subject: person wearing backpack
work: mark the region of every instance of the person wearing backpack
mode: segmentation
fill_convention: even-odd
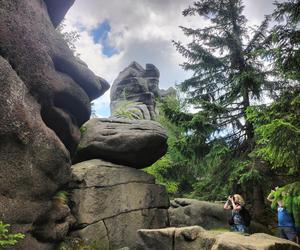
[[[249,213],[244,206],[245,204],[244,200],[241,195],[237,194],[235,194],[229,196],[225,204],[224,205],[224,209],[231,209],[232,211],[232,215],[229,221],[229,223],[231,226],[232,231],[236,232],[245,233],[247,232],[247,226],[249,226],[251,217]]]

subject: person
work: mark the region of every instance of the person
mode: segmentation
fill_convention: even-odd
[[[224,205],[224,209],[231,209],[232,211],[232,223],[231,227],[232,231],[236,232],[245,233],[247,232],[247,228],[243,219],[243,218],[240,213],[243,208],[243,207],[245,204],[244,200],[241,195],[237,194],[235,194],[229,196],[225,204]]]
[[[277,208],[277,212],[278,224],[279,234],[280,238],[282,238],[290,240],[296,243],[297,235],[295,228],[294,220],[292,216],[285,207],[282,199],[278,199],[277,202],[278,207]],[[267,200],[271,202],[273,202],[275,199],[274,195],[276,190],[279,188],[277,186],[274,191],[273,189],[269,195],[268,194]],[[282,196],[284,196],[285,195],[283,191]]]

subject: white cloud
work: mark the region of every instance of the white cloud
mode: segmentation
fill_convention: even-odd
[[[152,63],[158,67],[161,73],[160,84],[160,88],[166,88],[182,81],[187,78],[188,73],[182,70],[179,64],[183,62],[183,58],[176,50],[172,44],[172,40],[187,42],[187,39],[178,26],[195,27],[203,25],[207,22],[197,17],[182,17],[182,10],[189,6],[193,1],[189,0],[114,0],[107,1],[102,0],[76,0],[74,5],[69,12],[67,16],[67,29],[77,29],[80,33],[81,37],[77,44],[78,51],[81,55],[81,57],[96,74],[102,76],[112,84],[113,81],[117,76],[130,62],[134,60],[138,62],[143,66],[147,63]],[[111,29],[109,33],[109,40],[111,45],[116,48],[119,53],[109,57],[102,54],[102,48],[101,44],[96,44],[91,36],[90,31],[106,20],[110,23]],[[252,24],[259,24],[265,13],[268,14],[271,7],[271,0],[248,0],[244,2],[246,6],[245,13]],[[101,104],[108,107],[109,99],[109,94],[107,93],[96,101],[96,106]]]

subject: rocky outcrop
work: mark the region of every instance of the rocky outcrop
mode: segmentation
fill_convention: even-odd
[[[40,216],[34,223],[32,229],[32,234],[39,240],[46,242],[57,242],[62,241],[66,237],[70,230],[73,226],[75,224],[76,220],[72,214],[70,208],[66,203],[59,201],[52,201],[52,205],[48,211]]]
[[[208,231],[198,226],[192,226],[194,227],[173,228],[145,230],[138,230],[138,250],[157,250],[161,249],[168,250],[211,250],[234,250],[238,249],[249,250],[296,250],[300,249],[300,246],[293,242],[265,234],[261,233],[245,236],[237,233],[227,232]]]
[[[146,120],[134,120],[111,118],[112,119],[102,118],[97,119],[92,119],[83,125],[82,129],[82,136],[75,159],[76,162],[89,159],[101,159],[115,163],[137,168],[143,168],[152,164],[165,154],[167,149],[167,138],[165,130],[157,122]]]
[[[155,106],[155,98],[159,96],[159,90],[158,86],[160,73],[158,69],[152,64],[146,64],[146,70],[142,66],[135,62],[132,62],[127,68],[122,71],[114,82],[111,88],[111,112],[114,116],[115,111],[118,107],[118,103],[122,105],[122,101],[127,100],[135,103],[135,108],[140,110],[140,114],[142,119],[154,119],[156,115]]]
[[[109,87],[108,83],[104,80],[96,76],[83,64],[76,59],[64,40],[56,32],[49,18],[46,4],[43,1],[37,0],[15,1],[9,0],[7,1],[1,1],[0,16],[0,55],[5,58],[28,89],[30,93],[40,105],[40,113],[45,124],[53,130],[71,153],[75,150],[77,142],[80,138],[80,134],[78,128],[90,117],[90,101],[103,94]],[[71,2],[65,0],[63,1],[47,1],[47,4],[53,6],[53,13],[58,10],[62,4]],[[65,5],[67,8],[70,4]]]
[[[194,199],[178,198],[171,201],[171,205],[169,209],[170,226],[179,227],[193,226],[196,225],[203,227],[204,229],[211,230],[229,229],[228,220],[231,215],[231,210],[223,210],[223,204],[203,201],[196,200]],[[252,220],[249,229],[249,233],[266,233],[271,234],[270,230],[265,226]]]
[[[215,203],[195,200],[193,199],[178,198],[171,201],[171,206],[169,210],[170,220],[170,225],[176,227],[188,226],[197,225],[201,226],[206,229],[211,230],[209,229],[225,228],[229,227],[227,221],[231,213],[227,210],[224,210],[222,205]]]
[[[168,224],[167,208],[169,207],[169,201],[164,186],[156,185],[153,177],[143,171],[99,160],[89,160],[72,166],[73,177],[72,180],[72,191],[73,213],[77,219],[77,230],[72,233],[73,236],[79,237],[87,241],[93,241],[100,242],[106,246],[102,249],[117,249],[117,247],[133,247],[137,238],[136,231],[142,228],[157,228],[166,227]]]
[[[28,235],[15,249],[48,249],[52,244],[38,242],[30,233],[34,222],[51,208],[51,198],[58,190],[67,185],[70,178],[70,156],[74,151],[80,138],[79,127],[90,117],[90,101],[103,94],[110,87],[105,80],[96,76],[83,64],[76,59],[66,43],[55,31],[52,20],[56,26],[73,1],[62,0],[58,1],[26,0],[22,1],[6,0],[0,2],[0,83],[1,87],[0,102],[0,219],[13,225],[13,228],[19,229]],[[55,14],[58,10],[62,11],[59,18],[55,20]],[[50,20],[48,10],[51,16]]]
[[[52,22],[55,27],[62,21],[65,15],[75,1],[76,0],[45,0],[45,1],[50,18]]]

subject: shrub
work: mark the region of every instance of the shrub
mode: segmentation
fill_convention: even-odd
[[[0,248],[7,246],[12,246],[16,244],[18,240],[23,238],[26,236],[22,233],[10,234],[8,228],[11,226],[8,224],[3,223],[5,222],[0,221]]]

